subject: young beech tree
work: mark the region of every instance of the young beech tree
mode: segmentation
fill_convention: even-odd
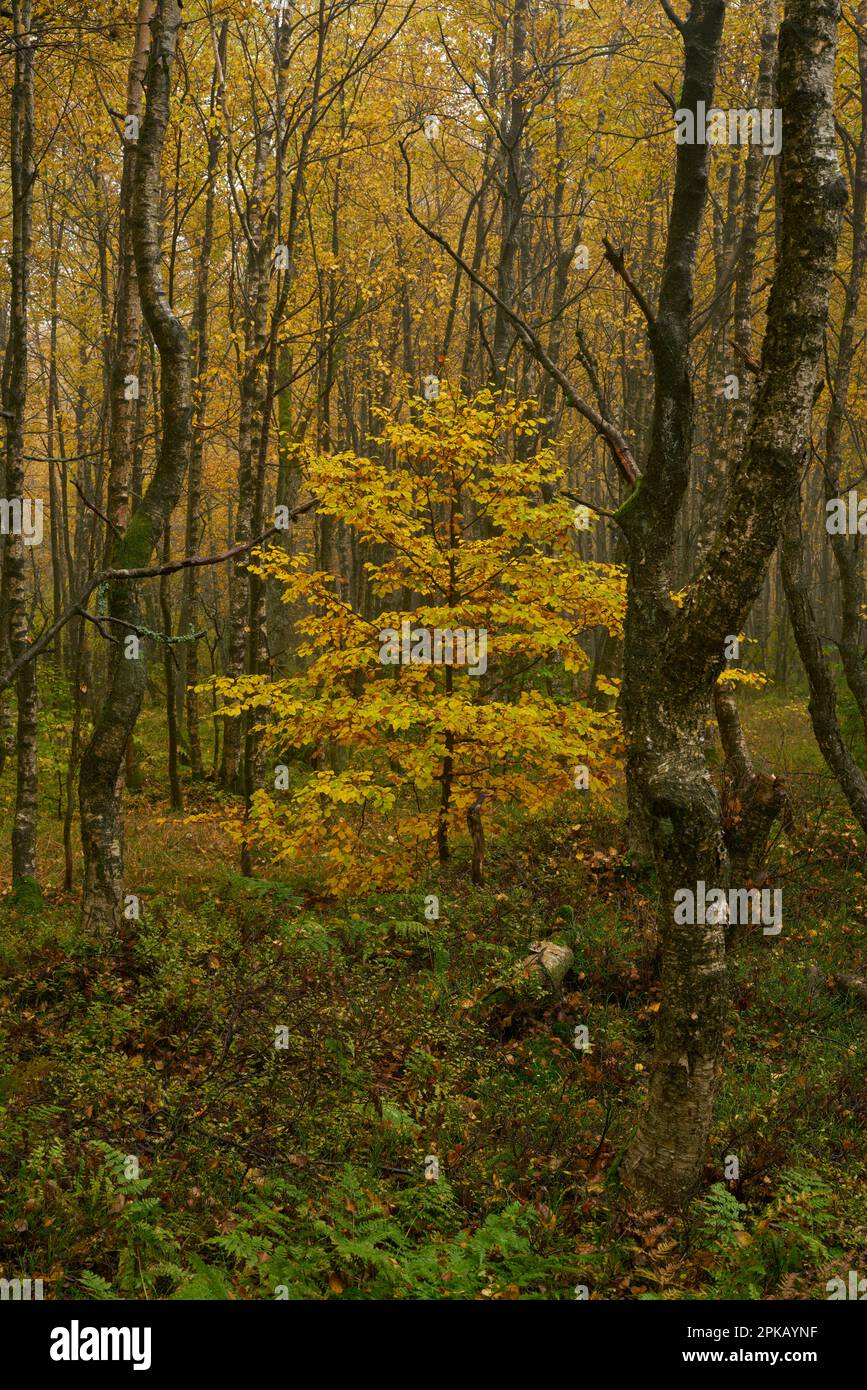
[[[576,698],[577,677],[589,664],[578,637],[596,625],[620,633],[624,580],[619,568],[581,561],[576,549],[572,503],[554,495],[564,476],[552,448],[531,449],[541,427],[526,407],[486,392],[470,402],[445,392],[437,404],[416,402],[409,422],[383,416],[380,456],[361,458],[348,453],[311,457],[307,480],[322,513],[341,518],[366,555],[365,574],[372,602],[365,613],[349,601],[333,574],[309,569],[309,558],[270,550],[257,569],[282,583],[285,602],[306,604],[299,672],[277,682],[259,677],[217,681],[228,714],[266,708],[270,716],[263,735],[274,770],[269,789],[254,794],[246,833],[277,859],[322,858],[333,889],[410,884],[422,858],[448,859],[452,835],[472,807],[486,804],[493,820],[504,806],[540,807],[559,795],[605,789],[619,748],[616,715],[592,710]],[[311,745],[331,762],[301,776],[282,764],[291,751]]]

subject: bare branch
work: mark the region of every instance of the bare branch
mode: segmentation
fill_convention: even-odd
[[[445,238],[421,220],[415,212],[412,200],[412,170],[405,146],[405,138],[398,142],[406,168],[406,210],[414,224],[442,248],[476,286],[500,308],[514,328],[518,337],[527,350],[560,387],[569,405],[592,425],[597,432],[605,441],[625,481],[633,488],[641,474],[626,438],[614,424],[607,420],[579,396],[571,382],[550,357],[535,332],[472,267],[450,244]]]
[[[658,82],[654,81],[653,85],[657,91],[661,94],[664,99],[669,106],[673,113],[678,109],[676,100],[671,92],[667,89],[661,86]]]
[[[95,504],[90,501],[77,481],[74,477],[70,476],[70,480],[81,498],[85,506],[103,521],[116,535],[120,535],[120,530]]]
[[[611,266],[622,280],[644,316],[651,336],[656,329],[655,317],[649,303],[625,266],[623,250],[616,251],[607,238],[603,236],[602,241],[606,258]]]

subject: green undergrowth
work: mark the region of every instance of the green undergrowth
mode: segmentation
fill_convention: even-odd
[[[489,851],[487,887],[472,888],[461,848],[446,873],[405,894],[335,904],[305,881],[246,880],[226,869],[175,874],[166,888],[155,857],[143,882],[141,918],[110,957],[82,936],[74,900],[55,894],[35,914],[6,899],[0,928],[0,1276],[44,1278],[48,1298],[550,1299],[601,1298],[824,1298],[827,1280],[867,1269],[864,1112],[865,1011],[826,986],[834,972],[858,967],[865,957],[863,854],[845,819],[814,824],[774,850],[786,908],[780,937],[751,936],[733,966],[727,1064],[701,1196],[682,1216],[632,1211],[618,1182],[618,1165],[646,1085],[659,995],[651,876],[630,861],[614,815],[576,821],[555,809],[545,820],[522,824]],[[507,981],[532,941],[553,935],[572,941],[576,960],[559,996],[509,1013]],[[147,835],[146,808],[132,800],[133,834]],[[578,1024],[589,1028],[590,1051],[573,1046]],[[429,894],[439,896],[439,920],[424,918]]]

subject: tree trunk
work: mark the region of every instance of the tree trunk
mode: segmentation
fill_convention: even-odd
[[[12,244],[10,260],[11,298],[3,399],[6,422],[5,494],[24,508],[25,494],[24,435],[28,377],[28,302],[31,248],[33,187],[36,174],[33,158],[34,55],[37,38],[31,32],[31,0],[14,0],[13,15],[15,62],[11,110]],[[17,680],[16,793],[12,840],[12,883],[20,888],[27,884],[36,887],[38,788],[37,735],[38,702],[35,660],[23,665]],[[8,651],[13,661],[19,659],[29,647],[29,625],[26,590],[26,549],[20,526],[5,537],[3,584],[8,635]]]
[[[160,543],[163,531],[180,495],[189,458],[192,413],[189,339],[186,330],[171,308],[163,288],[159,245],[160,163],[170,111],[171,83],[180,17],[180,0],[159,0],[152,24],[152,42],[145,83],[146,103],[132,185],[131,228],[142,310],[160,355],[161,436],[156,470],[124,533],[113,543],[112,566],[122,570],[146,564]],[[123,871],[122,797],[125,753],[137,721],[145,689],[144,650],[138,658],[126,655],[128,635],[140,631],[138,587],[133,581],[115,580],[110,587],[109,612],[114,634],[122,634],[112,648],[109,688],[98,712],[93,733],[82,761],[79,789],[85,868],[83,913],[85,925],[94,932],[119,931],[122,919]]]
[[[210,108],[211,126],[208,142],[207,186],[203,233],[200,251],[192,338],[196,360],[196,376],[194,398],[194,420],[187,493],[185,554],[196,555],[202,536],[201,510],[201,485],[208,388],[209,342],[208,320],[210,267],[213,246],[214,212],[216,201],[216,183],[222,137],[217,118],[223,99],[228,29],[228,20],[224,20],[220,32],[211,90]],[[185,645],[183,663],[186,719],[192,779],[201,779],[204,775],[200,728],[199,697],[196,690],[199,678],[198,647],[194,639]],[[181,633],[196,622],[198,579],[196,568],[190,567],[184,572],[182,605]]]
[[[675,1206],[688,1198],[700,1180],[721,1066],[726,1013],[725,922],[677,923],[673,907],[676,890],[728,886],[728,862],[718,799],[703,756],[703,722],[728,635],[738,631],[758,592],[803,467],[845,191],[837,163],[833,119],[833,82],[839,7],[837,0],[790,0],[780,35],[780,105],[783,110],[781,251],[770,300],[761,365],[745,453],[733,476],[718,535],[679,611],[668,599],[675,527],[689,476],[692,418],[688,347],[694,264],[707,181],[706,152],[702,146],[680,144],[659,308],[650,330],[657,384],[650,454],[639,490],[620,512],[630,540],[625,676],[623,694],[629,769],[650,816],[660,884],[663,996],[647,1097],[622,1172],[638,1199]],[[723,17],[721,0],[695,0],[684,25],[685,77],[681,105],[694,111],[698,99],[710,107]]]
[[[815,737],[823,758],[836,779],[853,814],[867,834],[867,780],[843,740],[836,712],[837,695],[833,675],[826,659],[805,573],[800,502],[797,498],[791,508],[781,546],[781,567],[788,610],[796,642],[808,680],[810,694],[808,707]]]
[[[862,3],[856,15],[861,124],[852,174],[852,248],[850,272],[846,286],[835,368],[829,384],[832,395],[825,430],[825,498],[829,499],[840,494],[843,465],[843,427],[853,365],[862,339],[856,340],[861,294],[867,260],[867,42],[864,37],[864,26],[867,21],[867,5]],[[867,673],[861,648],[863,585],[861,570],[862,544],[860,534],[851,536],[832,534],[829,538],[840,581],[841,617],[839,651],[847,683],[857,705],[867,738]],[[846,776],[851,788],[851,771]]]
[[[168,765],[171,808],[176,811],[183,810],[183,800],[179,774],[179,748],[176,694],[177,676],[176,656],[170,639],[172,635],[172,614],[169,575],[162,575],[159,584],[162,627],[166,640],[163,645],[163,657],[165,684],[165,699],[168,745]],[[171,539],[171,524],[170,517],[165,527],[163,547],[163,562],[167,563],[170,559]]]

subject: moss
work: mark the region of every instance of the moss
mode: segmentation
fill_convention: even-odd
[[[657,825],[658,834],[662,840],[669,842],[673,840],[674,836],[674,824],[670,817],[664,816],[659,818]]]
[[[113,554],[113,563],[115,568],[128,569],[143,567],[148,564],[153,548],[153,529],[150,517],[140,507],[134,514],[125,532],[115,543]]]
[[[639,476],[632,491],[617,510],[614,512],[614,517],[622,527],[626,527],[633,518],[632,514],[641,488],[642,478]]]
[[[17,908],[25,912],[31,912],[39,910],[43,905],[43,897],[41,889],[38,883],[32,876],[24,875],[15,880],[12,887],[12,901]]]

